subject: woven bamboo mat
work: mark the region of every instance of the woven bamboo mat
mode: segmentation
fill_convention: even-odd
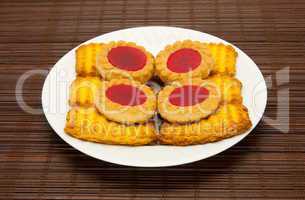
[[[247,0],[188,1],[182,0],[142,0],[128,1],[124,0],[90,1],[81,0],[43,1],[1,0],[0,5],[0,172],[0,199],[81,199],[85,200],[96,199],[118,200],[139,199],[305,199],[305,100],[305,2],[301,0],[297,1],[275,0],[269,1]],[[97,35],[124,28],[144,25],[168,25],[194,29],[216,35],[237,45],[253,58],[262,71],[268,83],[268,104],[263,122],[243,141],[229,150],[209,159],[178,167],[164,168],[132,168],[114,165],[93,159],[80,153],[61,140],[50,128],[43,115],[32,115],[23,111],[16,103],[15,88],[18,78],[29,69],[49,69],[66,52],[76,45]],[[36,108],[41,108],[40,97],[44,76],[37,75],[27,80],[23,92],[23,97],[28,104]],[[277,72],[282,69],[289,70],[289,81],[284,81]],[[278,116],[279,110],[287,114]],[[279,130],[279,125],[285,128],[284,132]]]

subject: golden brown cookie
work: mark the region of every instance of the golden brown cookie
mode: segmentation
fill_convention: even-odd
[[[166,46],[164,50],[160,51],[156,58],[156,73],[160,78],[164,82],[170,82],[183,79],[198,78],[206,78],[210,73],[214,65],[212,57],[206,45],[202,43],[195,41],[187,40],[179,41],[171,45]]]
[[[91,107],[87,108],[77,107],[72,107],[70,111],[68,112],[66,121],[65,132],[74,137],[84,140],[107,144],[132,145],[132,146],[145,145],[153,143],[157,139],[156,131],[154,127],[153,123],[148,123],[137,125],[127,125],[121,124],[107,120],[104,116],[97,112],[95,108]]]
[[[199,79],[192,79],[173,83],[164,87],[158,94],[158,110],[161,116],[165,119],[170,122],[174,122],[183,123],[196,121],[206,117],[214,112],[217,108],[220,102],[220,93],[215,85],[207,81]]]
[[[101,43],[91,43],[89,44],[81,45],[80,47],[76,49],[76,71],[77,75],[82,76],[97,76],[99,75],[96,69],[97,61],[96,59],[102,48],[103,44]]]
[[[151,53],[145,50],[145,48],[136,44],[132,42],[119,41],[117,42],[111,42],[103,46],[98,56],[98,63],[97,68],[102,77],[106,80],[119,79],[123,78],[128,79],[135,80],[144,83],[148,81],[152,76],[154,72],[154,59]]]
[[[199,122],[181,125],[182,124],[171,124],[166,122],[162,124],[159,136],[159,140],[161,144],[176,145],[184,145],[201,144],[205,143],[218,141],[227,138],[240,134],[244,133],[251,128],[252,124],[249,117],[247,109],[243,105],[239,104],[225,104],[220,107],[215,114],[211,115],[208,119],[204,119]]]
[[[99,110],[105,117],[109,119],[117,122],[130,124],[133,123],[143,123],[152,118],[156,111],[156,96],[151,88],[138,82],[132,81],[125,79],[115,79],[105,83],[101,89],[100,96],[96,105]]]
[[[236,72],[236,60],[238,55],[234,48],[230,45],[226,45],[222,43],[217,43],[219,44],[213,43],[205,43],[210,51],[215,63],[215,67],[212,70],[212,74],[222,74],[227,75],[234,76]]]
[[[208,79],[210,81],[218,87],[221,94],[221,102],[224,103],[242,103],[243,100],[242,95],[242,85],[240,81],[232,76],[224,75],[217,74],[217,75],[210,76]]]
[[[98,94],[102,86],[102,80],[98,77],[77,77],[72,83],[70,87],[70,93],[69,104],[72,106],[78,105],[79,106],[93,106],[99,95]]]

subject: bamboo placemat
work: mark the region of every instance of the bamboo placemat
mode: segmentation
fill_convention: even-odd
[[[43,1],[1,0],[0,5],[0,180],[0,199],[113,199],[175,199],[305,199],[305,124],[305,2],[290,0],[267,1],[249,0],[226,0],[208,1],[192,0],[128,1],[124,0],[90,1],[81,0]],[[76,45],[97,35],[124,28],[145,25],[168,25],[194,29],[216,35],[237,45],[253,58],[262,71],[268,83],[268,104],[264,119],[255,130],[244,140],[229,150],[209,159],[178,167],[164,168],[133,168],[114,165],[93,159],[82,154],[65,143],[52,131],[43,115],[34,115],[24,112],[16,102],[15,89],[16,83],[22,74],[33,69],[50,69],[62,55]],[[41,108],[41,90],[45,76],[37,75],[27,80],[23,92],[24,99],[30,106]],[[289,70],[289,80],[281,76],[281,70]],[[286,114],[278,115],[279,111]]]

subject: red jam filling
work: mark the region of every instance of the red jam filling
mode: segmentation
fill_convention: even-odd
[[[114,66],[121,69],[128,71],[137,71],[141,69],[145,66],[146,62],[146,55],[139,49],[133,47],[125,46],[117,46],[119,47],[112,48],[109,52],[107,56],[109,62]]]
[[[176,51],[170,55],[167,61],[167,67],[172,71],[178,73],[185,73],[191,71],[195,69],[200,65],[201,61],[201,56],[198,51],[194,50],[190,48],[183,48]]]
[[[107,98],[116,103],[126,106],[135,106],[143,104],[146,100],[147,98],[144,92],[137,88],[133,86],[125,84],[117,84],[119,85],[114,85],[108,88],[106,92],[106,94]]]
[[[173,90],[169,97],[169,102],[174,105],[182,107],[183,106],[192,106],[202,102],[207,99],[209,95],[209,91],[204,87],[197,86],[193,85],[187,85],[180,87]]]

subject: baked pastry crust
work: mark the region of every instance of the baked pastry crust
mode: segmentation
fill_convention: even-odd
[[[83,106],[87,107],[89,106],[93,106],[95,102],[99,96],[99,92],[102,86],[103,81],[98,77],[82,77],[78,76],[72,83],[70,87],[70,95],[69,102],[70,106]]]
[[[98,101],[96,105],[99,111],[107,118],[116,122],[128,124],[138,123],[142,123],[146,122],[155,115],[156,111],[156,96],[151,88],[147,86],[135,81],[131,81],[127,79],[115,79],[108,82],[105,81],[102,87]],[[119,85],[121,84],[130,85],[137,88],[143,92],[147,97],[144,103],[138,105],[132,106],[125,106],[118,103],[112,101],[106,96],[106,92],[108,88],[115,85]]]
[[[117,42],[111,42],[104,45],[100,52],[98,56],[98,62],[97,69],[101,75],[105,80],[120,79],[122,78],[134,80],[143,83],[147,82],[153,75],[154,71],[154,56],[143,47],[136,44],[137,43],[123,41],[119,41]],[[121,46],[126,46],[135,48],[140,50],[145,54],[146,58],[146,62],[145,66],[141,69],[136,71],[129,71],[121,69],[112,65],[109,61],[107,57],[107,56],[111,49],[116,47],[120,47]]]
[[[85,107],[72,107],[67,116],[65,128],[65,132],[72,136],[83,140],[90,141],[107,144],[128,145],[134,146],[151,144],[155,142],[157,138],[156,131],[153,123],[148,123],[136,125],[127,125],[121,124],[114,122],[108,120],[102,115],[93,107],[83,108]]]
[[[158,97],[158,110],[161,116],[168,121],[173,123],[177,122],[178,123],[183,123],[196,121],[206,117],[213,113],[217,108],[220,102],[220,91],[212,84],[208,81],[203,80],[199,79],[192,79],[190,80],[183,80],[178,82],[174,82],[171,84],[166,86],[159,92]],[[169,97],[172,92],[177,88],[184,86],[185,85],[191,85],[200,86],[206,88],[209,92],[208,98],[201,102],[191,106],[178,106],[174,105],[169,101]]]
[[[214,66],[214,62],[210,53],[210,52],[205,44],[197,41],[186,40],[182,41],[178,41],[173,44],[169,45],[166,46],[164,50],[160,51],[156,58],[156,73],[160,78],[163,82],[170,82],[178,80],[180,80],[188,78],[207,78]],[[196,50],[200,55],[201,57],[201,62],[199,66],[192,70],[188,72],[182,73],[177,73],[172,71],[168,68],[167,63],[169,56],[176,51],[184,48],[188,48]]]
[[[238,55],[234,48],[230,45],[226,45],[222,43],[204,43],[208,48],[209,49],[214,60],[215,64],[214,68],[212,70],[211,74],[222,74],[232,76],[234,76],[236,72],[236,60]]]
[[[102,48],[103,44],[101,43],[91,43],[89,44],[81,45],[80,47],[76,49],[76,71],[77,75],[82,76],[99,76],[99,74],[96,69],[97,59],[96,61],[97,56],[100,52]]]
[[[244,133],[252,127],[252,124],[249,117],[248,112],[246,107],[240,104],[225,104],[220,107],[215,114],[211,115],[208,119],[204,119],[199,122],[181,125],[182,124],[171,124],[166,122],[162,124],[159,136],[159,140],[161,144],[176,145],[186,145],[201,144],[210,142],[214,142],[240,134]]]
[[[211,76],[207,79],[217,86],[220,92],[221,96],[221,102],[224,103],[242,103],[243,100],[242,95],[242,83],[237,79],[231,76],[218,74],[216,75]]]

